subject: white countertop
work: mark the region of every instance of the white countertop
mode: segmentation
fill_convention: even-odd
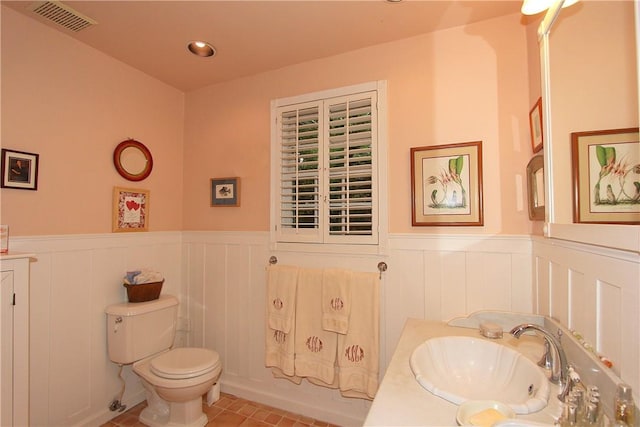
[[[0,260],[9,260],[27,258],[31,258],[35,257],[35,254],[31,253],[25,253],[21,252],[9,251],[10,252],[2,253],[0,255]]]
[[[364,426],[457,426],[456,415],[458,406],[430,393],[416,381],[409,365],[409,359],[414,349],[424,341],[431,338],[451,335],[481,337],[477,329],[451,326],[441,322],[428,321],[410,318],[406,322],[398,344],[365,421]],[[540,337],[522,336],[519,340],[505,332],[503,339],[490,340],[516,349],[536,363],[543,351],[543,342]],[[546,408],[536,413],[516,416],[519,419],[552,425],[561,413],[560,403],[557,398],[558,390],[557,385],[552,385],[548,404]]]

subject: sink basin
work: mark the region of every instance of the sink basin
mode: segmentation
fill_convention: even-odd
[[[480,338],[457,336],[448,336],[428,340],[416,347],[410,358],[410,365],[418,383],[431,393],[458,405],[468,400],[497,400],[510,406],[516,414],[527,414],[539,411],[547,405],[550,392],[550,384],[542,369],[519,352],[503,345]]]

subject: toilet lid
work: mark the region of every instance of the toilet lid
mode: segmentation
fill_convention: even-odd
[[[151,372],[161,377],[171,379],[180,379],[196,377],[207,373],[215,369],[219,364],[219,354],[212,350],[201,348],[175,348],[151,360],[150,367]]]

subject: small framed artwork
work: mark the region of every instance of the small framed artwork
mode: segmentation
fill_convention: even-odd
[[[571,133],[572,147],[572,161],[574,204],[574,223],[640,224],[640,141],[638,128],[619,129]]]
[[[482,156],[482,141],[454,144],[411,148],[412,200],[412,226],[483,226]]]
[[[527,173],[528,205],[529,219],[537,221],[543,221],[545,218],[545,199],[544,176],[544,160],[542,155],[535,155],[529,162],[527,166]]]
[[[126,188],[114,187],[113,194],[113,215],[112,232],[137,232],[148,231],[149,215],[149,198],[150,192],[146,190]]]
[[[32,190],[37,190],[38,168],[39,155],[37,154],[18,151],[7,149],[2,149],[1,152],[2,157],[1,161],[2,175],[0,186],[4,188],[10,188]]]
[[[229,178],[211,178],[211,206],[214,207],[218,206],[227,207],[235,207],[240,206],[240,178],[236,177]]]
[[[542,100],[540,97],[530,111],[529,116],[530,131],[532,147],[534,153],[541,151],[543,147],[543,141],[542,116]]]

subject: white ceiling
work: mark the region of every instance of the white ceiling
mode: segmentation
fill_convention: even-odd
[[[68,1],[62,2],[99,23],[75,33],[26,10],[33,1],[1,1],[6,5],[20,11],[160,80],[183,91],[188,91],[212,84],[283,67],[356,49],[519,12],[521,1],[497,0],[406,0],[394,3],[383,0],[351,0],[225,1]],[[196,57],[187,51],[186,44],[193,40],[206,40],[216,48],[217,54],[211,58]]]

